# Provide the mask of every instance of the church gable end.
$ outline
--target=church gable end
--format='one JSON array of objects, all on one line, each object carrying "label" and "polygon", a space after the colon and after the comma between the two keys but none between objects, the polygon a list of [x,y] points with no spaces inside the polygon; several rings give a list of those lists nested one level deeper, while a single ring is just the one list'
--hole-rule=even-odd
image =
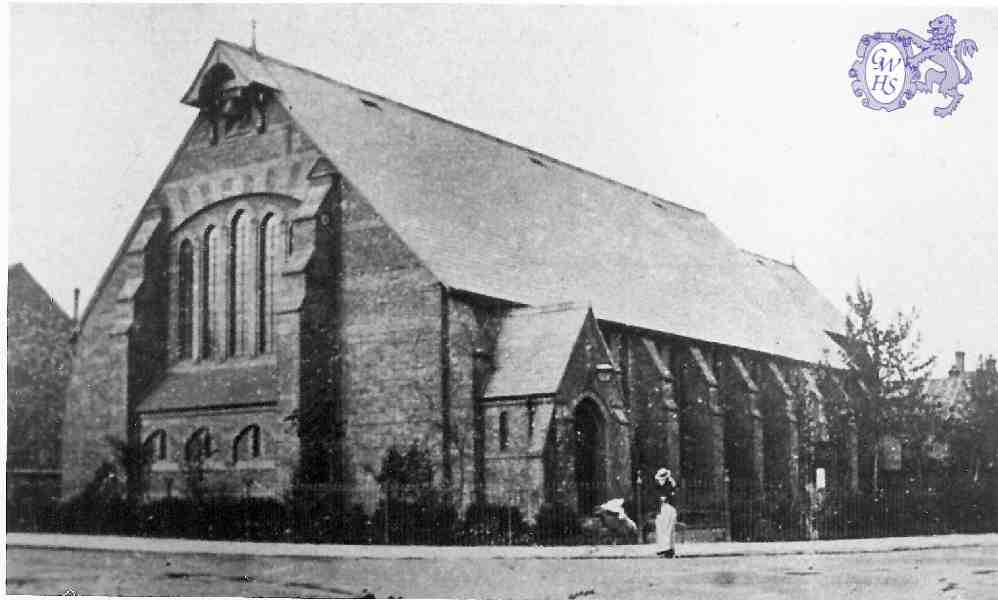
[{"label": "church gable end", "polygon": [[[439,436],[429,422],[435,394],[439,393],[441,289],[433,277],[369,203],[303,133],[281,101],[280,92],[264,70],[217,45],[183,100],[200,111],[86,310],[76,350],[74,374],[67,390],[63,496],[78,492],[112,453],[105,439],[140,441],[154,434],[165,440],[186,440],[195,429],[225,431],[257,427],[274,454],[260,459],[271,471],[253,477],[256,493],[276,493],[296,475],[314,481],[364,478],[345,465],[378,465],[387,439],[431,442]],[[154,470],[152,495],[162,495],[177,488],[183,443],[164,444],[164,461]],[[269,398],[237,398],[247,369],[268,380]],[[351,456],[326,450],[334,439],[352,441]],[[237,408],[245,417],[219,413]],[[297,431],[283,420],[296,418]]]}]

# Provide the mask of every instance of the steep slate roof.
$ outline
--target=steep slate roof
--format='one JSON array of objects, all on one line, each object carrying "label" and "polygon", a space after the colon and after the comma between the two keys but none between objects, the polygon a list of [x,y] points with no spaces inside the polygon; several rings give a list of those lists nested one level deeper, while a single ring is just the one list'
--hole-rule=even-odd
[{"label": "steep slate roof", "polygon": [[272,364],[263,364],[250,367],[242,366],[189,370],[171,370],[166,376],[140,404],[138,408],[139,412],[175,411],[238,406],[256,406],[275,403],[279,395],[276,366]]},{"label": "steep slate roof", "polygon": [[259,73],[261,66],[291,115],[342,173],[367,199],[441,282],[450,287],[532,306],[573,301],[589,303],[599,319],[817,363],[833,345],[825,330],[841,331],[843,320],[813,286],[792,267],[761,265],[740,250],[703,214],[515,145],[226,42],[217,43],[238,74]]},{"label": "steep slate roof", "polygon": [[563,377],[573,349],[588,316],[588,308],[571,304],[514,309],[503,319],[494,354],[495,369],[483,397],[488,398],[549,394],[556,394]]}]

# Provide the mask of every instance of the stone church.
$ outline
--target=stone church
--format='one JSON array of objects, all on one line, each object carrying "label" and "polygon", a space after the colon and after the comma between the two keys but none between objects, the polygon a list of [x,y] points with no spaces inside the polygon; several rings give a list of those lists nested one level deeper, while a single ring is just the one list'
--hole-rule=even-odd
[{"label": "stone church", "polygon": [[[153,454],[150,497],[183,493],[184,465],[197,458],[209,480],[235,494],[278,495],[296,482],[335,484],[358,490],[373,485],[388,447],[417,444],[432,457],[437,486],[502,502],[512,494],[529,515],[543,502],[563,501],[586,513],[607,496],[630,496],[639,474],[647,481],[660,465],[723,495],[725,477],[803,490],[801,421],[823,423],[822,394],[847,394],[847,381],[818,382],[816,364],[843,367],[835,338],[845,319],[795,267],[738,249],[704,214],[535,152],[228,42],[216,41],[182,100],[192,108],[193,124],[146,201],[81,317],[63,436],[63,496],[78,492],[109,454],[108,437],[144,442]],[[856,484],[855,459],[833,467],[845,486]]]}]

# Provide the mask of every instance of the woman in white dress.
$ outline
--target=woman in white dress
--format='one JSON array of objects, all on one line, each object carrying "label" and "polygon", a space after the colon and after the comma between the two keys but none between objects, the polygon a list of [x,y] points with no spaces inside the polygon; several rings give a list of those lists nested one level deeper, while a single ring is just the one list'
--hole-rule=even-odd
[{"label": "woman in white dress", "polygon": [[659,490],[661,503],[659,512],[655,519],[657,555],[666,558],[675,558],[675,527],[677,519],[677,510],[673,505],[677,486],[668,469],[662,468],[655,473],[655,480]]}]

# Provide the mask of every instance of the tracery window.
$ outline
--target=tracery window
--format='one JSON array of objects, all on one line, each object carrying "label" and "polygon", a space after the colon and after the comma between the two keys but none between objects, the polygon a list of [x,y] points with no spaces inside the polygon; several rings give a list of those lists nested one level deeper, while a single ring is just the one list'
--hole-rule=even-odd
[{"label": "tracery window", "polygon": [[229,293],[228,354],[232,356],[249,354],[251,350],[250,317],[253,281],[252,272],[250,220],[244,211],[238,211],[231,222],[229,251],[230,258],[228,283]]},{"label": "tracery window", "polygon": [[181,359],[191,358],[193,350],[193,323],[194,305],[193,282],[194,275],[193,266],[193,246],[190,240],[186,239],[180,244],[178,266],[178,309],[177,332],[179,355]]},{"label": "tracery window", "polygon": [[170,314],[171,358],[181,361],[190,359],[209,360],[249,357],[274,351],[276,340],[275,311],[280,292],[281,270],[288,258],[285,253],[287,238],[283,215],[294,205],[291,200],[278,197],[253,197],[239,200],[235,209],[228,202],[217,211],[212,207],[203,214],[193,216],[177,232],[172,246],[175,276]]},{"label": "tracery window", "polygon": [[268,213],[261,222],[259,232],[259,251],[257,301],[259,322],[258,327],[258,352],[263,353],[271,351],[273,347],[275,298],[278,272],[277,264],[280,256],[279,229],[280,225],[279,220],[274,213]]},{"label": "tracery window", "polygon": [[201,286],[201,357],[209,358],[215,355],[218,348],[218,342],[222,310],[221,270],[222,254],[219,247],[217,227],[209,226],[205,231],[203,240],[201,270],[202,277]]}]

